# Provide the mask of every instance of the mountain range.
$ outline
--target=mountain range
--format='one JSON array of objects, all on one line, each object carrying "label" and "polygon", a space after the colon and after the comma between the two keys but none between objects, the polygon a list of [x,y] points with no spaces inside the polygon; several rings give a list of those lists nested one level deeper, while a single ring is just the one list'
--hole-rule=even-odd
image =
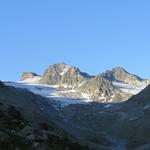
[{"label": "mountain range", "polygon": [[[65,91],[65,95],[70,95],[70,91],[75,94],[71,94],[73,95],[78,95],[78,98],[83,99],[87,99],[91,101],[102,102],[115,102],[122,101],[126,100],[133,95],[136,94],[143,89],[148,85],[149,81],[148,79],[143,79],[135,75],[128,72],[124,69],[121,67],[116,67],[111,69],[113,70],[108,70],[104,73],[100,73],[96,76],[92,76],[87,73],[80,71],[80,69],[64,63],[59,63],[57,64],[53,64],[48,67],[42,76],[40,76],[34,73],[27,72],[23,73],[21,77],[21,81],[26,82],[44,84],[55,86],[56,86],[63,91]],[[58,94],[62,96],[63,92],[59,92]],[[75,98],[77,97],[73,97],[71,98]]]},{"label": "mountain range", "polygon": [[94,76],[92,76],[87,73],[82,72],[80,69],[64,63],[51,64],[42,75],[30,72],[25,72],[21,74],[21,79],[15,82],[9,81],[0,82],[0,149],[5,150],[35,150],[33,149],[40,150],[150,150],[150,136],[149,132],[150,122],[150,87],[148,79],[143,79],[135,75],[128,72],[121,67],[116,67]]}]

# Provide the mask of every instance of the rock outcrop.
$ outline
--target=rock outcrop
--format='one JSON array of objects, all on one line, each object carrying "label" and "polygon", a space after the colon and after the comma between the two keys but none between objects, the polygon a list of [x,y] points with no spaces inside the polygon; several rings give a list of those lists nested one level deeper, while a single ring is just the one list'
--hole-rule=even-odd
[{"label": "rock outcrop", "polygon": [[50,65],[43,75],[40,81],[40,83],[45,84],[56,85],[63,86],[67,88],[74,88],[76,87],[84,81],[85,81],[89,78],[91,77],[87,74],[82,72],[77,68],[71,66],[64,63],[59,63],[61,64],[56,64]]},{"label": "rock outcrop", "polygon": [[22,82],[35,83],[39,83],[39,81],[41,78],[41,76],[35,73],[31,72],[23,72],[21,76],[20,82],[21,81]]},{"label": "rock outcrop", "polygon": [[21,76],[21,81],[28,79],[28,78],[32,78],[36,76],[40,76],[35,73],[31,72],[23,72]]},{"label": "rock outcrop", "polygon": [[45,150],[49,149],[50,150],[54,149],[57,150],[64,150],[68,149],[73,150],[79,149],[84,150],[89,150],[91,149],[87,146],[83,146],[76,142],[71,139],[65,131],[56,127],[57,126],[50,122],[49,123],[43,122],[39,124],[37,124],[34,122],[26,120],[22,114],[19,110],[17,110],[15,106],[11,105],[10,106],[2,103],[0,103],[0,149],[3,150],[9,150],[7,149],[14,150],[29,150],[36,149],[41,150],[41,149]]},{"label": "rock outcrop", "polygon": [[115,91],[115,89],[111,82],[110,81],[105,79],[100,76],[95,76],[97,77],[93,78],[90,80],[86,82],[80,87],[79,88],[79,89],[81,92],[86,94],[87,96],[87,98],[97,100],[102,99],[100,100],[104,100],[111,99],[111,98],[113,95]]},{"label": "rock outcrop", "polygon": [[80,87],[79,88],[80,92],[81,92],[89,99],[91,99],[98,102],[98,101],[103,102],[112,102],[112,101],[114,102],[119,100],[123,100],[127,98],[130,94],[129,93],[125,93],[121,91],[112,84],[112,82],[104,78],[99,75],[97,76],[96,77],[91,79],[86,82]]},{"label": "rock outcrop", "polygon": [[143,81],[143,79],[133,74],[131,74],[121,67],[117,67],[113,68],[110,72],[110,70],[108,70],[104,73],[101,74],[101,76],[111,81],[117,81],[129,83],[134,84],[136,84]]}]

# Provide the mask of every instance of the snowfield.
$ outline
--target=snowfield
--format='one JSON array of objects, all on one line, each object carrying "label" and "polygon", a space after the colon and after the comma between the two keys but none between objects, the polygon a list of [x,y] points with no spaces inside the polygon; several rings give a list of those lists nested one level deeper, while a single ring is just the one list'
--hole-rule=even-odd
[{"label": "snowfield", "polygon": [[[41,77],[39,76],[36,77],[32,78],[29,78],[23,81],[11,82],[4,82],[4,84],[8,86],[12,86],[18,88],[24,88],[36,94],[38,94],[49,99],[56,108],[59,107],[64,107],[71,104],[88,104],[93,101],[90,98],[89,100],[90,95],[83,93],[79,93],[78,91],[74,90],[60,89],[58,85],[52,86],[53,85],[49,85],[39,84],[38,81],[39,81]],[[148,85],[144,82],[139,83],[141,84],[133,85],[123,82],[113,82],[113,85],[118,88],[122,91],[126,93],[130,93],[134,95],[136,94],[145,88]],[[106,107],[110,107],[110,105],[106,104]],[[65,89],[66,85],[65,85],[60,85],[63,86]],[[63,73],[66,71],[65,69]],[[111,100],[110,101],[111,103]]]},{"label": "snowfield", "polygon": [[10,86],[17,88],[27,89],[28,90],[36,94],[38,94],[44,97],[48,98],[50,98],[48,99],[52,101],[52,105],[53,103],[56,107],[60,106],[58,107],[64,107],[71,104],[78,104],[78,103],[82,104],[86,104],[90,101],[89,100],[80,98],[76,96],[76,98],[70,97],[65,95],[66,92],[71,93],[68,91],[63,91],[59,90],[58,86],[57,85],[55,86],[41,84],[29,83],[24,82],[20,81],[17,82],[4,82],[5,85]]},{"label": "snowfield", "polygon": [[113,82],[113,84],[116,88],[117,87],[122,91],[126,93],[130,93],[134,95],[138,93],[146,87],[148,85],[144,82],[142,82],[136,85],[129,84],[124,82]]},{"label": "snowfield", "polygon": [[38,83],[40,81],[41,77],[42,76],[33,76],[35,77],[30,77],[22,81],[18,81],[18,82],[25,83]]}]

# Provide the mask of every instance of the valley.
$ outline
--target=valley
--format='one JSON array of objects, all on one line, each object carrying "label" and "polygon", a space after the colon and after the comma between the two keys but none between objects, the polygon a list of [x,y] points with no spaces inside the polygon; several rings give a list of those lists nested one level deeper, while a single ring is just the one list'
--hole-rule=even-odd
[{"label": "valley", "polygon": [[[149,115],[150,101],[149,102],[150,94],[150,87],[148,86],[149,80],[147,79],[142,79],[135,75],[131,74],[119,67],[117,67],[111,71],[107,71],[96,76],[91,76],[86,73],[81,72],[80,70],[65,64],[55,64],[50,66],[42,76],[32,73],[27,72],[22,74],[21,80],[15,81],[16,82],[9,81],[1,83],[0,94],[0,102],[6,105],[13,105],[14,107],[19,109],[26,119],[35,123],[37,128],[40,128],[37,124],[45,122],[49,124],[50,122],[59,129],[69,135],[69,140],[76,142],[88,148],[99,150],[143,150],[142,148],[149,147],[150,136],[148,132],[150,123]],[[31,111],[33,115],[30,115]],[[73,150],[73,148],[69,149]]]}]

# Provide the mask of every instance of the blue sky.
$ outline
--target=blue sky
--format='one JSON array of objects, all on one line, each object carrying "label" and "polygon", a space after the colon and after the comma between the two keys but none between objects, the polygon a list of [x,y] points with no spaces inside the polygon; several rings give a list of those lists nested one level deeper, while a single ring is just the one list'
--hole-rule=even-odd
[{"label": "blue sky", "polygon": [[82,70],[91,74],[95,74],[102,72],[115,66],[122,66],[130,72],[137,74],[144,78],[150,77],[150,8],[150,0],[41,0],[7,0],[3,1],[0,1],[0,52],[1,56],[0,61],[0,80],[17,80],[23,71],[31,71],[42,74],[50,63],[65,62],[78,67]]}]

